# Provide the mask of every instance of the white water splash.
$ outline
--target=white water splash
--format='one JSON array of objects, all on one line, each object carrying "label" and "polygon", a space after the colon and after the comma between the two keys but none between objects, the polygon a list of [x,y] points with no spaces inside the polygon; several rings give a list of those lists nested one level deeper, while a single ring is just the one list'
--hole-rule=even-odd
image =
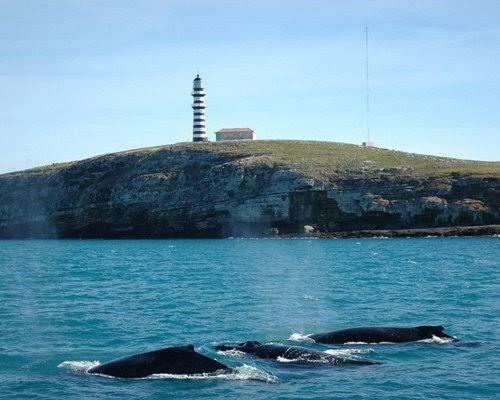
[{"label": "white water splash", "polygon": [[[421,343],[428,343],[441,344],[445,344],[453,342],[456,338],[443,338],[433,335],[432,338],[420,340],[416,342]],[[395,342],[378,342],[374,343],[364,342],[347,342],[344,344],[351,345],[388,345],[399,344]]]},{"label": "white water splash", "polygon": [[289,363],[299,361],[298,359],[291,359],[285,358],[281,356],[278,356],[276,360],[277,361],[283,363]]},{"label": "white water splash", "polygon": [[432,338],[420,340],[419,343],[424,343],[443,344],[447,344],[452,342],[457,338],[443,338],[433,335]]},{"label": "white water splash", "polygon": [[299,333],[292,333],[288,340],[295,341],[304,342],[315,343],[315,341],[309,337],[311,335],[306,335]]},{"label": "white water splash", "polygon": [[99,361],[93,360],[95,361],[65,361],[61,363],[56,367],[61,368],[63,368],[71,370],[72,372],[79,373],[85,373],[92,368],[97,366],[101,364],[100,363]]},{"label": "white water splash", "polygon": [[231,372],[223,371],[214,373],[194,374],[190,375],[184,374],[180,375],[174,374],[155,374],[145,378],[140,379],[166,379],[189,380],[219,379],[226,380],[254,380],[269,383],[274,383],[278,382],[278,378],[275,376],[249,365],[244,364],[243,366],[233,368]]},{"label": "white water splash", "polygon": [[[269,383],[274,383],[278,382],[278,378],[275,376],[251,366],[245,364],[242,366],[233,368],[230,372],[223,370],[213,373],[195,374],[191,375],[185,374],[154,374],[150,376],[142,378],[133,378],[142,380],[155,379],[169,379],[192,380],[212,379],[235,380],[254,380]],[[58,365],[59,368],[64,368],[76,373],[86,374],[92,368],[102,364],[98,361],[84,361],[65,361]],[[113,377],[101,374],[94,374],[112,379],[117,379]]]},{"label": "white water splash", "polygon": [[362,349],[331,349],[325,350],[325,353],[335,356],[348,358],[351,357],[355,356],[359,354],[364,354],[373,353],[375,349],[369,348],[364,348]]},{"label": "white water splash", "polygon": [[387,345],[396,344],[396,342],[372,342],[347,342],[343,344],[352,345]]},{"label": "white water splash", "polygon": [[278,356],[276,360],[281,363],[290,363],[299,362],[316,363],[330,363],[330,359],[329,361],[325,356],[325,359],[313,359],[315,360],[304,358],[300,358],[291,359],[280,356]]},{"label": "white water splash", "polygon": [[316,300],[314,301],[320,300],[316,297],[308,294],[304,294],[304,299],[309,300]]},{"label": "white water splash", "polygon": [[221,355],[236,356],[241,357],[239,356],[244,356],[247,354],[243,352],[235,349],[230,349],[232,350],[221,350],[217,351],[217,354]]}]

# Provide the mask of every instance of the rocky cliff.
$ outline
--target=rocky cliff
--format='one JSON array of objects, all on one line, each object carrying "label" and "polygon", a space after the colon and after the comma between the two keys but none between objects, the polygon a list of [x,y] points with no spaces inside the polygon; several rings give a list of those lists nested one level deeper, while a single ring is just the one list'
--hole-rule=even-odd
[{"label": "rocky cliff", "polygon": [[85,160],[0,175],[0,237],[211,237],[302,232],[305,226],[320,232],[356,230],[399,229],[495,224],[500,223],[500,163],[470,161],[420,155],[328,142],[278,141],[243,141],[232,143],[187,143],[109,154]]}]

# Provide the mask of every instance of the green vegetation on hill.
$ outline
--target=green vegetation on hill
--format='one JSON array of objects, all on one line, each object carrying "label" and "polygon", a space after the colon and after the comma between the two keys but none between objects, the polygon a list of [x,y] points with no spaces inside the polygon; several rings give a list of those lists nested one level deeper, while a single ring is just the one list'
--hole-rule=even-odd
[{"label": "green vegetation on hill", "polygon": [[[177,151],[212,152],[236,156],[264,156],[269,162],[298,170],[306,174],[319,177],[347,173],[376,173],[382,171],[403,175],[426,175],[431,176],[458,173],[500,177],[500,162],[491,162],[467,160],[417,154],[379,148],[370,148],[346,143],[290,140],[258,140],[252,141],[218,142],[196,143],[187,142],[173,145],[159,146],[132,150],[98,156],[93,158],[112,158],[127,155],[136,155],[148,157],[154,157],[159,151]],[[35,173],[43,173],[69,166],[74,163],[62,163],[28,170]]]},{"label": "green vegetation on hill", "polygon": [[466,160],[409,153],[399,151],[334,142],[305,141],[291,140],[259,140],[255,141],[220,142],[200,143],[185,143],[177,144],[172,148],[188,148],[193,150],[210,151],[236,155],[267,155],[275,163],[279,165],[285,165],[312,175],[329,175],[344,172],[377,172],[382,169],[401,173],[423,175],[437,175],[453,173],[464,173],[496,176],[500,175],[500,162],[491,162]]}]

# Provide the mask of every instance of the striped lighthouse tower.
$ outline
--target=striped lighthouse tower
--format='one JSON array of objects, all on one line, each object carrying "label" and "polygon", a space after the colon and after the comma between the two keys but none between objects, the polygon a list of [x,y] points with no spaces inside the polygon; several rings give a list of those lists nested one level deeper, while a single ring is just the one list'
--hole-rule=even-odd
[{"label": "striped lighthouse tower", "polygon": [[193,89],[192,93],[193,99],[193,142],[202,142],[207,141],[205,122],[205,104],[204,97],[206,94],[204,89],[202,80],[198,73],[193,82]]}]

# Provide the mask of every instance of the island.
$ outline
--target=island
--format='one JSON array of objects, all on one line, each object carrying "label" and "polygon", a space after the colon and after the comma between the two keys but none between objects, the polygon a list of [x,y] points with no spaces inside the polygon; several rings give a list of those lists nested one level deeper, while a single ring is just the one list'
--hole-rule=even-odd
[{"label": "island", "polygon": [[474,161],[408,153],[379,148],[332,142],[277,140],[183,143],[106,154],[83,160],[46,166],[0,175],[0,238],[210,238],[252,236],[291,236],[304,235],[322,237],[455,235],[498,234],[500,221],[500,162]]}]

